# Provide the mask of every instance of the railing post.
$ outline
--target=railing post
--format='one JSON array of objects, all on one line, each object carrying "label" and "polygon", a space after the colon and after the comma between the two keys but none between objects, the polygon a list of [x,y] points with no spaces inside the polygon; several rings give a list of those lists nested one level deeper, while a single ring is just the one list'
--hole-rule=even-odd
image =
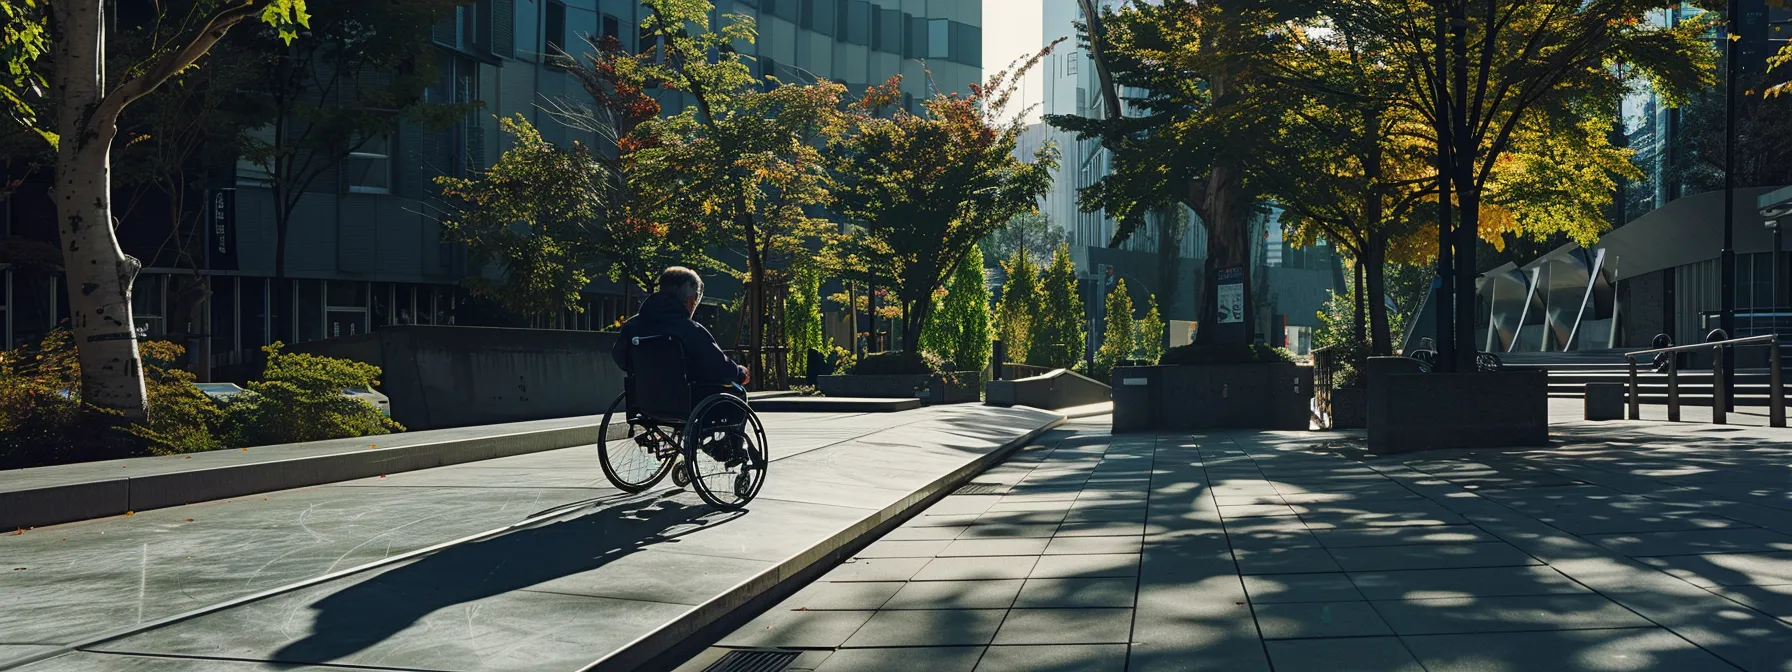
[{"label": "railing post", "polygon": [[1713,401],[1712,408],[1714,424],[1727,424],[1725,397],[1724,372],[1726,366],[1724,345],[1714,346],[1713,373]]},{"label": "railing post", "polygon": [[1668,384],[1667,396],[1668,404],[1668,422],[1679,422],[1681,418],[1678,385],[1677,365],[1678,353],[1669,353],[1667,374]]},{"label": "railing post", "polygon": [[1628,357],[1628,406],[1629,420],[1640,420],[1640,397],[1639,392],[1637,362],[1635,357]]},{"label": "railing post", "polygon": [[1783,392],[1781,367],[1782,363],[1780,343],[1777,335],[1769,341],[1770,355],[1770,427],[1786,427],[1786,418]]}]

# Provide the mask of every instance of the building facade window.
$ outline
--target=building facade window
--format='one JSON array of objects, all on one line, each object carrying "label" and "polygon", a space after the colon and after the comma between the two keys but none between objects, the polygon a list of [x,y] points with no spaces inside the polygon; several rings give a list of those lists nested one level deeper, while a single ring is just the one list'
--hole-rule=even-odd
[{"label": "building facade window", "polygon": [[371,136],[365,142],[351,143],[354,149],[348,153],[343,162],[343,169],[349,193],[374,194],[390,194],[392,182],[391,137],[383,133]]},{"label": "building facade window", "polygon": [[601,29],[603,37],[614,38],[621,41],[621,25],[620,21],[616,16],[605,14],[601,20]]},{"label": "building facade window", "polygon": [[566,37],[566,7],[563,3],[550,1],[545,4],[542,42],[544,46],[544,53],[551,56],[560,54],[565,51]]},{"label": "building facade window", "polygon": [[324,318],[326,338],[335,338],[362,334],[369,330],[370,315],[369,298],[370,286],[367,282],[337,280],[326,282]]},{"label": "building facade window", "polygon": [[929,58],[947,59],[952,56],[950,48],[950,21],[946,19],[931,19],[928,21],[927,46],[925,56]]},{"label": "building facade window", "polygon": [[166,334],[166,275],[145,273],[138,276],[133,283],[131,292],[132,314],[139,337],[158,338]]}]

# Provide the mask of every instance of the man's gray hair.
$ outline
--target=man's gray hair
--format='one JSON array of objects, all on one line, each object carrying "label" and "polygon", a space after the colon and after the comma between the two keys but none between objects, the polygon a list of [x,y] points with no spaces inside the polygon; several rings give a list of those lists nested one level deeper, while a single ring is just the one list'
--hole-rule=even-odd
[{"label": "man's gray hair", "polygon": [[703,295],[703,282],[700,276],[694,271],[688,268],[680,266],[673,266],[665,269],[660,275],[658,281],[658,288],[660,292],[671,293],[682,301],[687,301],[694,298],[700,301]]}]

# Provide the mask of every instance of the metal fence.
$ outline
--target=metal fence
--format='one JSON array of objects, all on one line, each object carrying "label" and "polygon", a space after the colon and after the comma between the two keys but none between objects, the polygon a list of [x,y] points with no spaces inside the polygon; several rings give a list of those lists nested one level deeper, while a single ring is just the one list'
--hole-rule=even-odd
[{"label": "metal fence", "polygon": [[1769,349],[1769,421],[1771,427],[1786,427],[1786,421],[1782,377],[1782,362],[1779,336],[1771,334],[1732,339],[1721,339],[1721,331],[1712,334],[1720,338],[1709,342],[1624,353],[1628,363],[1628,410],[1630,420],[1640,419],[1641,396],[1638,380],[1638,357],[1651,356],[1658,358],[1667,375],[1667,413],[1669,422],[1679,422],[1681,417],[1679,397],[1678,358],[1673,354],[1709,348],[1713,353],[1712,375],[1713,379],[1712,410],[1714,424],[1726,424],[1730,401],[1725,378],[1727,351],[1736,346],[1763,345]]}]

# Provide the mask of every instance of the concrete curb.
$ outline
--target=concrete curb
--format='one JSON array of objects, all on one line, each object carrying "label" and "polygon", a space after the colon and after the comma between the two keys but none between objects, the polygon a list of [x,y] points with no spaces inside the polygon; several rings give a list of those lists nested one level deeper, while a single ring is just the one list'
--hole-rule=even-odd
[{"label": "concrete curb", "polygon": [[598,423],[416,444],[131,477],[116,478],[0,492],[0,530],[46,526],[194,503],[331,483],[578,446],[595,443]]},{"label": "concrete curb", "polygon": [[765,610],[942,498],[1046,432],[1065,424],[1066,418],[1060,416],[963,465],[892,504],[722,593],[660,628],[641,637],[584,668],[580,672],[605,672],[644,669],[671,669],[688,656],[697,654],[712,641]]}]

